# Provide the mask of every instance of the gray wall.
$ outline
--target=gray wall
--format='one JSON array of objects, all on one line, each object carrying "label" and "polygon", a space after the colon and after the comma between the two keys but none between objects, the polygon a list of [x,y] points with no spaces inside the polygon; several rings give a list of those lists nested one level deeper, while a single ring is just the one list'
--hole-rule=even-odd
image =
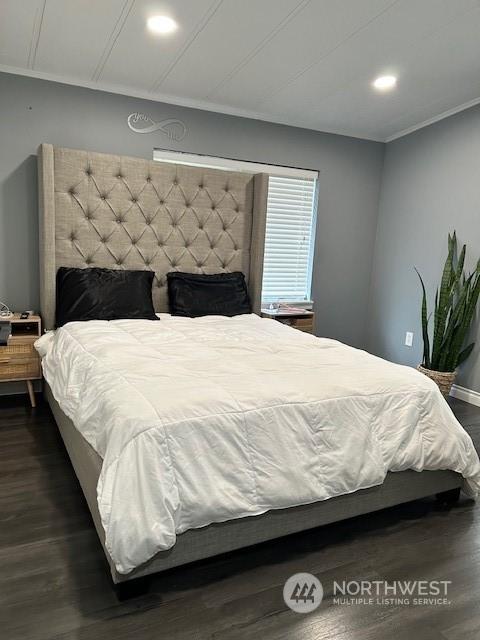
[{"label": "gray wall", "polygon": [[[387,145],[382,183],[369,315],[368,342],[370,350],[383,357],[401,363],[415,365],[422,360],[422,346],[420,320],[420,292],[418,279],[413,268],[414,264],[423,275],[431,302],[440,277],[447,250],[447,233],[456,228],[459,243],[467,243],[468,266],[472,268],[480,254],[480,107],[474,107],[400,139]],[[479,345],[461,370],[457,383],[480,392]],[[404,346],[405,333],[408,329],[414,331],[414,346],[410,348]]]},{"label": "gray wall", "polygon": [[[39,143],[46,142],[61,146],[151,158],[154,146],[321,170],[317,235],[314,271],[314,296],[316,303],[318,333],[338,338],[355,346],[364,346],[370,281],[384,148],[383,144],[169,105],[7,74],[0,74],[0,297],[14,309],[39,308],[38,284],[36,152]],[[159,132],[151,134],[135,134],[126,127],[127,116],[134,111],[144,112],[157,121],[170,116],[182,119],[188,127],[188,134],[181,143],[170,141]]]}]

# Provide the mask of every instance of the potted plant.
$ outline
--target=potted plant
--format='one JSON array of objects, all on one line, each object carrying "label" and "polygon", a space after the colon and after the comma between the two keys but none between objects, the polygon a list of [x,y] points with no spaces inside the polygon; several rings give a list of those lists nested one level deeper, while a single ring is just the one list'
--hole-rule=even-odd
[{"label": "potted plant", "polygon": [[453,235],[448,234],[448,254],[444,267],[440,287],[436,291],[433,317],[434,321],[432,345],[430,349],[429,326],[430,315],[428,315],[425,285],[419,271],[415,268],[420,279],[422,290],[422,304],[421,313],[423,344],[423,362],[417,368],[436,382],[444,396],[448,396],[455,379],[458,367],[466,360],[473,350],[474,342],[464,346],[474,315],[480,291],[480,259],[475,271],[466,276],[463,270],[467,245],[463,245],[461,252],[457,255],[457,240],[455,230]]}]

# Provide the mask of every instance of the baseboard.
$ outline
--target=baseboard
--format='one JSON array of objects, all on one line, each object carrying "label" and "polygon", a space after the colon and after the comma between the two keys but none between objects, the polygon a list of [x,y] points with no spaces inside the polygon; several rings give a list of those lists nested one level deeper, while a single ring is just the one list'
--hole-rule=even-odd
[{"label": "baseboard", "polygon": [[480,393],[476,391],[454,384],[450,392],[451,396],[467,402],[476,406],[480,406]]}]

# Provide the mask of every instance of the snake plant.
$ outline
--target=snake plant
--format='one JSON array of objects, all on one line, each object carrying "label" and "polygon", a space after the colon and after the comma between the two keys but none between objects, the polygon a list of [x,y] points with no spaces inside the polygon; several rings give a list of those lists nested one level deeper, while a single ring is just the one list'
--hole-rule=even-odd
[{"label": "snake plant", "polygon": [[430,349],[429,326],[430,315],[428,315],[425,285],[419,271],[415,268],[420,280],[422,291],[422,302],[421,315],[423,342],[423,366],[434,371],[452,372],[463,362],[467,359],[474,347],[474,342],[464,346],[474,315],[480,291],[480,259],[477,264],[476,269],[467,276],[464,272],[466,245],[462,247],[460,254],[457,253],[457,239],[455,231],[452,235],[448,234],[448,254],[444,267],[440,287],[436,290],[434,310],[433,316],[434,320],[432,344]]}]

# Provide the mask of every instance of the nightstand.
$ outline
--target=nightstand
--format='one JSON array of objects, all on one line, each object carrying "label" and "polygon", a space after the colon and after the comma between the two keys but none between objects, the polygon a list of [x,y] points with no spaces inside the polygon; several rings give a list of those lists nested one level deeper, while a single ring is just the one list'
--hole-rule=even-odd
[{"label": "nightstand", "polygon": [[265,308],[261,308],[261,317],[273,319],[288,325],[296,329],[309,333],[313,333],[314,325],[314,312],[306,310],[302,311],[297,309],[293,310],[286,308],[271,309]]},{"label": "nightstand", "polygon": [[6,345],[0,346],[0,382],[25,381],[27,386],[30,402],[32,407],[36,406],[32,381],[41,378],[40,358],[34,347],[34,343],[41,335],[41,320],[39,316],[31,315],[28,319],[20,320],[20,314],[15,314],[9,318],[0,318],[1,321],[11,322],[11,334]]}]

